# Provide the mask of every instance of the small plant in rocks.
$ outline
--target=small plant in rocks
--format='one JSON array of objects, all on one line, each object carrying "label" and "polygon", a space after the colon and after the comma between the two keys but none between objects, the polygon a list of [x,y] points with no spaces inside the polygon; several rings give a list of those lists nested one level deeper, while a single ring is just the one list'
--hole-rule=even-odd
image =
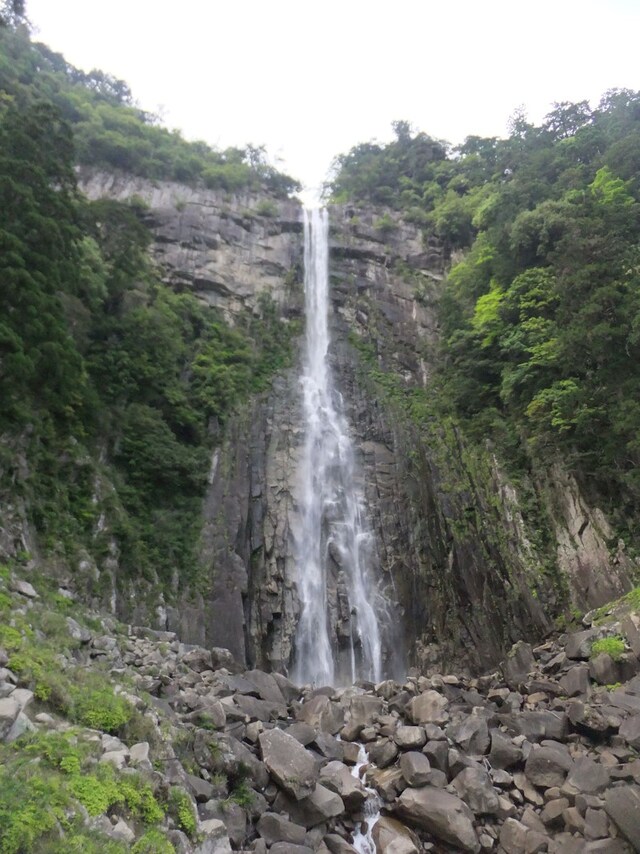
[{"label": "small plant in rocks", "polygon": [[625,644],[624,639],[618,636],[610,636],[598,640],[593,643],[591,649],[591,656],[594,657],[602,653],[608,654],[614,661],[618,661],[625,651]]}]

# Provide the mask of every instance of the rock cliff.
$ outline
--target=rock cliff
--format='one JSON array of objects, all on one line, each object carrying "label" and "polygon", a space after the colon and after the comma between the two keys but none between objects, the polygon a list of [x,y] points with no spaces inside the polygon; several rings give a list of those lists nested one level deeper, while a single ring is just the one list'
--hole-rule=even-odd
[{"label": "rock cliff", "polygon": [[[429,409],[430,380],[439,338],[435,308],[446,263],[439,245],[389,211],[335,207],[331,212],[332,363],[353,429],[364,489],[376,538],[381,580],[393,599],[410,663],[439,667],[444,660],[477,669],[495,662],[509,645],[521,637],[541,637],[551,628],[551,619],[570,603],[582,609],[602,604],[629,589],[632,566],[621,546],[611,544],[608,523],[600,511],[589,506],[575,482],[561,471],[533,473],[526,490],[514,487],[490,449],[468,446],[452,419]],[[297,367],[277,377],[270,391],[251,400],[230,422],[215,443],[205,500],[201,553],[208,581],[172,600],[149,593],[149,602],[132,585],[115,593],[116,613],[177,632],[187,642],[229,647],[241,661],[284,672],[290,660],[299,607],[293,546],[296,524],[296,461],[302,441]],[[221,309],[231,321],[240,308],[255,306],[261,292],[270,292],[285,317],[301,315],[301,228],[299,203],[249,195],[238,196],[95,172],[80,175],[82,190],[93,199],[103,196],[136,202],[153,235],[152,253],[165,281]]]}]

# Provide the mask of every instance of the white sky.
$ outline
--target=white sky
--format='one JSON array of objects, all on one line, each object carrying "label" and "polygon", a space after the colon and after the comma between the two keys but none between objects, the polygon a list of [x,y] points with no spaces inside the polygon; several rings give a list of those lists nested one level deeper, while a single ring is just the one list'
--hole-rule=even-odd
[{"label": "white sky", "polygon": [[274,162],[311,188],[323,182],[333,156],[369,139],[390,140],[392,119],[404,119],[431,135],[457,144],[467,135],[502,136],[514,108],[524,104],[531,120],[538,122],[555,101],[597,100],[606,89],[616,87],[640,89],[639,43],[640,0],[483,0],[325,0],[313,3],[301,0],[53,0],[27,0],[27,13],[37,29],[36,37],[84,70],[96,67],[126,80],[141,108],[162,114],[167,126],[180,128],[187,138],[201,138],[216,146],[265,144]]}]

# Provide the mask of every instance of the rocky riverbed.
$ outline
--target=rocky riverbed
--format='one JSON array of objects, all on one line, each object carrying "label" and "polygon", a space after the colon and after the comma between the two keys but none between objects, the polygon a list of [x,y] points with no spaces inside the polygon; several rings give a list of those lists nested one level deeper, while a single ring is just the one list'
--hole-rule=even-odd
[{"label": "rocky riverbed", "polygon": [[[38,748],[41,768],[49,761],[48,740],[65,738],[78,748],[86,745],[79,777],[102,780],[106,766],[113,781],[134,780],[138,790],[152,792],[157,804],[152,831],[126,797],[116,798],[99,811],[82,797],[83,786],[74,782],[67,810],[104,843],[94,850],[215,854],[233,851],[281,854],[346,854],[357,850],[352,843],[374,791],[382,804],[372,834],[377,854],[492,851],[515,854],[640,851],[640,621],[632,611],[620,619],[555,638],[534,648],[520,641],[496,671],[476,678],[436,673],[409,675],[404,682],[387,681],[344,688],[297,686],[282,675],[242,669],[227,650],[182,645],[174,635],[118,624],[109,617],[61,608],[66,594],[10,575],[3,580],[3,596],[11,601],[11,614],[0,636],[0,735],[5,767],[23,769],[18,760]],[[136,726],[90,726],[42,687],[43,674],[24,664],[39,642],[55,646],[52,662],[72,683],[86,673],[99,674],[113,695],[135,711]],[[357,776],[353,773],[363,746],[369,757]],[[65,823],[58,818],[50,831],[65,839]],[[36,845],[15,851],[55,850]]]}]

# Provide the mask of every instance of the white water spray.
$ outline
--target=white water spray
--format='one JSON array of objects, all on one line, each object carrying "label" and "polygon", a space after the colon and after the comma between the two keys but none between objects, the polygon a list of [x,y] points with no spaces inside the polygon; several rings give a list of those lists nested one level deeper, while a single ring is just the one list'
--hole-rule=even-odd
[{"label": "white water spray", "polygon": [[373,553],[373,538],[363,521],[363,499],[354,482],[355,470],[353,451],[340,396],[334,388],[332,374],[327,358],[329,343],[328,313],[329,297],[328,244],[328,214],[326,210],[304,211],[304,238],[306,341],[304,372],[302,378],[306,438],[300,468],[300,528],[297,539],[298,591],[302,609],[297,631],[295,653],[295,677],[299,683],[334,684],[363,678],[378,681],[381,677],[381,639],[376,607],[379,598],[369,566]]}]

